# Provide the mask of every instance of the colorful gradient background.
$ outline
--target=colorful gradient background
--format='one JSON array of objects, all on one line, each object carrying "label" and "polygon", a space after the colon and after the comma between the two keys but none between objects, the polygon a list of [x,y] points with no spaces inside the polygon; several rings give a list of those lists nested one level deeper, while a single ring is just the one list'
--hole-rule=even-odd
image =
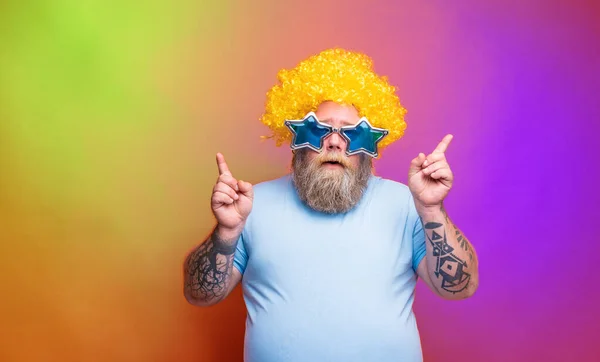
[{"label": "colorful gradient background", "polygon": [[239,287],[223,304],[205,309],[189,306],[183,298],[181,263],[188,250],[206,237],[213,225],[208,199],[217,176],[215,153],[223,151],[235,176],[255,183],[287,173],[291,151],[258,139],[269,132],[257,121],[277,71],[328,47],[340,46],[372,55],[378,72],[390,77],[408,111],[406,136],[388,148],[376,166],[377,174],[405,183],[409,160],[421,152],[430,152],[446,132],[456,135],[447,153],[457,181],[446,202],[449,213],[478,249],[481,271],[479,292],[468,301],[450,302],[436,298],[420,282],[415,305],[426,361],[600,361],[600,280],[598,246],[600,91],[600,3],[593,1],[265,1],[50,1],[36,2],[4,1],[0,13],[0,254],[0,361],[242,361],[245,310]]}]

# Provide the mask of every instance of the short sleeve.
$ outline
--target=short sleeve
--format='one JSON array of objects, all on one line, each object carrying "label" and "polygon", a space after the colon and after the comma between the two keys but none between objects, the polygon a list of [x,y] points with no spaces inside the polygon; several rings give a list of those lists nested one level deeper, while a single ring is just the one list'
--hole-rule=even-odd
[{"label": "short sleeve", "polygon": [[412,265],[415,272],[416,272],[419,264],[422,260],[426,254],[425,235],[422,224],[421,220],[414,206],[414,203],[411,197],[410,206],[410,212],[408,220],[413,223],[412,228],[412,240],[413,246]]},{"label": "short sleeve", "polygon": [[243,276],[246,267],[248,258],[245,245],[244,237],[244,233],[242,233],[239,238],[234,256],[234,265]]}]

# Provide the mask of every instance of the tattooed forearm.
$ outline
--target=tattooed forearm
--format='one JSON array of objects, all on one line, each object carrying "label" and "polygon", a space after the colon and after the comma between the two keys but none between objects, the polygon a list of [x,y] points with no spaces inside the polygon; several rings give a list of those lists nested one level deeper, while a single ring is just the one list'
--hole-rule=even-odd
[{"label": "tattooed forearm", "polygon": [[213,232],[210,238],[189,254],[185,263],[185,292],[192,298],[208,303],[219,300],[224,297],[227,292],[229,280],[232,272],[233,258],[236,248],[236,243],[222,240]]},{"label": "tattooed forearm", "polygon": [[426,267],[431,286],[441,296],[448,299],[461,299],[471,296],[478,289],[478,261],[474,248],[463,234],[449,218],[442,204],[440,208],[418,209],[426,240],[427,257]]},{"label": "tattooed forearm", "polygon": [[435,276],[442,279],[441,289],[451,293],[457,293],[463,291],[469,284],[471,275],[463,270],[468,267],[467,263],[456,255],[453,247],[449,245],[444,224],[433,222],[427,222],[424,226],[427,239],[433,248],[433,255],[435,262]]}]

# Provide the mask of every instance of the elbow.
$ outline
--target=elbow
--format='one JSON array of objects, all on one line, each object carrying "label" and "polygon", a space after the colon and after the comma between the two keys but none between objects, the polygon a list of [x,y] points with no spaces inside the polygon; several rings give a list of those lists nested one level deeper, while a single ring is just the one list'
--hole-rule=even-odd
[{"label": "elbow", "polygon": [[209,307],[214,305],[218,303],[221,299],[217,298],[211,298],[211,299],[196,297],[192,292],[188,290],[184,290],[184,296],[187,302],[192,305],[194,306],[201,307]]},{"label": "elbow", "polygon": [[477,279],[472,279],[467,285],[464,289],[455,292],[451,291],[443,290],[437,290],[438,296],[446,300],[462,300],[470,298],[475,294],[478,288],[478,284],[479,284]]},{"label": "elbow", "polygon": [[465,290],[464,297],[461,299],[466,299],[471,297],[475,294],[478,289],[479,284],[479,280],[478,273],[474,273],[476,274],[472,275]]},{"label": "elbow", "polygon": [[473,297],[476,292],[478,288],[478,284],[477,283],[473,283],[473,284],[468,286],[462,293],[457,293],[457,300],[462,300],[467,299]]},{"label": "elbow", "polygon": [[472,297],[476,292],[478,289],[478,284],[479,286],[478,279],[476,279],[472,284],[471,283],[467,289],[468,290],[467,297],[468,298]]}]

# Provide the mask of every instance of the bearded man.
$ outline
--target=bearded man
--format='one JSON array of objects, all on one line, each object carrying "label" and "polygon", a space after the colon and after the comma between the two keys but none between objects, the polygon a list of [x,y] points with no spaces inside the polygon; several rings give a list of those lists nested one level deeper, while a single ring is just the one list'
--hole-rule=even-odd
[{"label": "bearded man", "polygon": [[444,155],[453,135],[446,135],[431,153],[417,155],[409,166],[408,185],[376,176],[372,171],[372,159],[380,156],[379,150],[403,136],[406,127],[405,112],[387,79],[373,73],[371,59],[364,54],[332,48],[309,58],[293,69],[279,71],[279,82],[268,92],[266,110],[260,120],[272,130],[277,146],[289,141],[293,153],[291,174],[254,185],[234,178],[220,152],[216,157],[219,174],[212,196],[211,205],[217,224],[211,235],[188,255],[184,263],[184,295],[192,305],[210,306],[224,299],[241,280],[247,312],[244,358],[247,362],[315,361],[423,361],[421,343],[413,308],[416,281],[420,277],[435,294],[445,299],[463,299],[472,296],[478,286],[478,259],[472,245],[450,219],[442,204],[452,186],[453,174]]}]

